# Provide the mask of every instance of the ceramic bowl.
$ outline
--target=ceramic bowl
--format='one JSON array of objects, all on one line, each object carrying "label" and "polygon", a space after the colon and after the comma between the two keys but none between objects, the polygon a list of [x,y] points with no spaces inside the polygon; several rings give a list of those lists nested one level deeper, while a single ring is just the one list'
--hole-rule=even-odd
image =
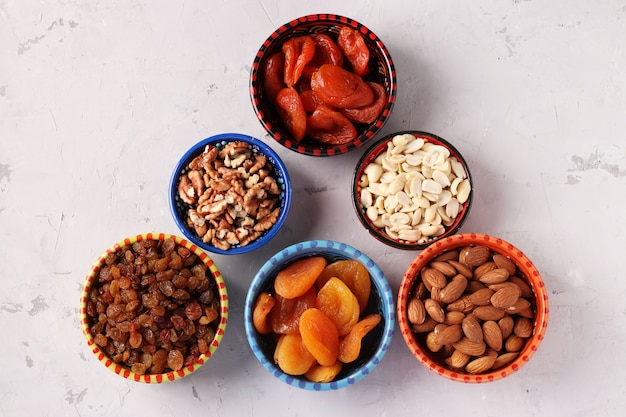
[{"label": "ceramic bowl", "polygon": [[[263,142],[250,136],[237,133],[225,133],[209,137],[199,142],[186,151],[177,163],[172,174],[169,187],[169,200],[171,213],[177,226],[187,239],[204,250],[218,254],[235,255],[253,251],[267,244],[278,232],[288,216],[292,194],[290,178],[285,164],[273,149]],[[208,148],[217,148],[219,154],[214,158],[216,162],[209,163],[210,169],[224,173],[210,173],[202,168],[197,171],[203,174],[199,191],[190,185],[189,178],[192,164]],[[233,146],[239,143],[248,146],[252,153],[248,159],[242,162],[235,156],[220,156],[225,148]],[[247,167],[248,161],[265,161],[264,167],[259,170],[259,166]],[[272,218],[271,226],[265,226],[265,220]],[[221,166],[226,164],[230,167],[215,168],[218,160]],[[272,206],[263,208],[265,201],[271,201]],[[261,198],[256,194],[260,186]],[[191,199],[186,199],[183,193],[187,193]],[[183,180],[187,181],[184,186],[180,184]],[[206,202],[200,208],[203,198]],[[267,210],[261,217],[262,210]],[[204,193],[204,197],[197,194]]]},{"label": "ceramic bowl", "polygon": [[[89,349],[104,366],[119,376],[142,383],[159,383],[177,380],[195,372],[211,358],[219,347],[227,326],[229,301],[226,285],[219,270],[211,258],[197,246],[179,237],[167,234],[147,233],[126,238],[110,247],[95,261],[86,277],[80,299],[80,320],[81,328]],[[158,280],[161,301],[148,295],[150,283]],[[157,356],[166,357],[156,352],[167,353],[168,360],[164,366],[156,368]],[[187,277],[188,273],[180,272],[183,268],[193,271],[194,279],[185,279],[182,285],[180,276]],[[172,327],[166,318],[180,318],[181,328]],[[213,317],[209,318],[202,308],[209,308]],[[184,361],[181,367],[174,363],[182,357]],[[192,291],[190,287],[193,280],[198,284]],[[115,308],[114,304],[125,306],[122,310]],[[164,279],[170,276],[179,275],[177,279]],[[116,324],[111,329],[109,321]],[[163,307],[167,300],[169,307]],[[190,309],[200,308],[192,313]],[[136,365],[137,361],[146,366]]]},{"label": "ceramic bowl", "polygon": [[[547,290],[539,272],[531,261],[520,249],[500,238],[482,234],[470,233],[456,235],[445,238],[429,246],[416,257],[407,270],[402,280],[397,299],[398,319],[399,327],[404,341],[415,358],[430,371],[451,380],[467,383],[485,383],[503,379],[518,371],[532,359],[544,338],[548,323],[549,310]],[[515,312],[515,307],[505,308],[504,317],[509,317],[516,322],[521,317],[526,326],[515,327],[510,331],[510,319],[484,316],[485,311],[478,312],[472,304],[466,305],[465,317],[474,316],[483,329],[483,342],[486,347],[485,353],[463,358],[459,354],[460,363],[444,359],[460,345],[444,346],[437,351],[437,335],[428,341],[430,330],[424,327],[426,320],[419,326],[410,321],[408,309],[414,297],[426,298],[433,297],[433,293],[427,291],[419,296],[420,283],[425,283],[431,278],[422,279],[424,270],[432,267],[431,261],[455,255],[454,250],[463,253],[468,247],[483,246],[489,248],[492,254],[504,255],[514,266],[515,276],[523,281],[520,288],[525,287],[522,297],[529,301],[530,308]],[[465,297],[480,286],[481,280],[488,281],[477,268],[471,267],[474,277],[469,279],[467,288],[461,297]],[[488,327],[489,333],[503,336],[502,347],[496,352],[498,345],[491,346],[484,330],[486,321],[496,322],[497,326]],[[483,360],[482,366],[479,361],[472,368],[469,364],[480,356],[496,356],[496,361],[487,370],[484,362],[491,364],[489,359]],[[441,332],[448,326],[459,323],[459,318],[447,314],[444,324],[433,332]],[[488,307],[501,306],[492,295],[486,303],[479,303],[478,298],[466,298]],[[441,289],[438,299],[445,312],[458,309],[441,301]],[[461,321],[461,339],[466,338],[471,332],[464,327],[468,324]],[[501,269],[503,261],[499,260],[497,267]],[[493,289],[497,290],[496,284],[491,284]],[[505,325],[505,320],[509,320],[509,326]]]},{"label": "ceramic bowl", "polygon": [[[271,138],[292,151],[309,156],[329,156],[342,154],[368,143],[384,125],[388,119],[395,102],[397,86],[395,69],[391,55],[380,38],[364,25],[350,18],[332,14],[312,14],[295,19],[280,26],[263,42],[253,61],[250,77],[250,95],[255,114]],[[348,143],[342,144],[321,143],[307,135],[300,141],[295,140],[277,113],[274,100],[264,92],[264,71],[268,58],[276,52],[280,52],[285,41],[292,38],[315,34],[329,35],[335,42],[342,27],[350,27],[360,33],[370,54],[368,75],[361,76],[363,80],[378,83],[384,87],[386,97],[384,107],[377,117],[369,123],[353,123],[357,133],[356,138]]]},{"label": "ceramic bowl", "polygon": [[[437,241],[457,233],[469,214],[473,197],[473,183],[468,165],[459,151],[449,142],[431,133],[409,130],[392,133],[382,138],[368,148],[357,163],[352,180],[352,202],[358,219],[365,229],[380,242],[395,248],[407,250],[420,250]],[[405,144],[408,137],[410,142]]]},{"label": "ceramic bowl", "polygon": [[[313,240],[297,243],[278,252],[263,265],[254,277],[247,293],[244,309],[244,322],[247,339],[254,354],[265,369],[272,375],[288,385],[307,390],[318,391],[337,390],[351,385],[362,379],[373,371],[388,350],[394,330],[395,312],[393,296],[386,278],[378,266],[364,253],[344,243],[326,240]],[[323,256],[329,262],[344,260],[355,260],[361,263],[368,271],[371,283],[371,291],[367,305],[360,315],[360,319],[367,315],[376,313],[381,315],[381,321],[363,338],[360,354],[355,361],[343,365],[341,372],[331,382],[312,382],[304,376],[295,376],[286,374],[274,362],[274,353],[276,346],[276,341],[273,333],[263,335],[256,331],[253,322],[253,311],[258,295],[263,292],[273,293],[274,283],[277,273],[286,266],[298,260],[313,256]]]}]

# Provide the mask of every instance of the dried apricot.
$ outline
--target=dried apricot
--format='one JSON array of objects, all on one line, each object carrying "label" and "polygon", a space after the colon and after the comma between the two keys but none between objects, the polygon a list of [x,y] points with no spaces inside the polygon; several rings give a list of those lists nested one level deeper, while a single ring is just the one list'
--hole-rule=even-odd
[{"label": "dried apricot", "polygon": [[341,361],[336,361],[335,363],[329,366],[325,366],[318,364],[314,364],[305,375],[310,381],[322,383],[327,383],[333,381],[337,375],[341,372],[343,365]]},{"label": "dried apricot", "polygon": [[324,313],[336,326],[340,336],[347,335],[358,320],[360,311],[358,300],[345,283],[338,278],[332,276],[317,293],[316,302],[316,307]]},{"label": "dried apricot", "polygon": [[325,283],[332,277],[336,277],[343,281],[356,297],[359,303],[360,313],[364,310],[368,303],[371,290],[371,285],[370,276],[366,268],[359,261],[353,260],[340,260],[327,265],[318,278],[316,282],[317,289],[322,288]]},{"label": "dried apricot", "polygon": [[319,256],[316,257],[302,258],[290,264],[280,271],[277,275],[274,284],[275,293],[287,299],[298,297],[306,293],[313,285],[320,274],[327,264],[326,258]]},{"label": "dried apricot", "polygon": [[269,318],[269,322],[273,332],[278,334],[291,333],[297,333],[299,320],[302,313],[309,308],[315,307],[316,301],[316,292],[313,286],[304,295],[291,299],[287,299],[277,294],[274,295],[275,304],[270,313]]},{"label": "dried apricot", "polygon": [[306,373],[311,367],[315,363],[315,359],[303,343],[302,337],[297,333],[280,335],[274,353],[274,360],[281,370],[286,373],[292,375],[301,375]]},{"label": "dried apricot", "polygon": [[311,87],[315,93],[323,102],[329,106],[339,108],[357,108],[367,106],[374,102],[374,94],[370,86],[359,76],[333,64],[325,64],[312,74],[311,81]]},{"label": "dried apricot", "polygon": [[255,304],[253,311],[253,324],[256,330],[257,331],[262,334],[267,334],[271,332],[272,328],[268,321],[268,316],[275,304],[275,300],[273,296],[266,292],[262,292],[258,297]]},{"label": "dried apricot", "polygon": [[330,366],[336,362],[338,354],[339,336],[335,324],[320,310],[316,308],[310,308],[301,315],[299,323],[299,330],[304,345],[310,353],[314,356],[318,363],[324,366]]},{"label": "dried apricot", "polygon": [[338,356],[339,361],[346,363],[350,363],[357,359],[360,353],[362,339],[375,327],[376,327],[381,320],[381,316],[378,314],[370,314],[355,324],[349,334],[340,341]]}]

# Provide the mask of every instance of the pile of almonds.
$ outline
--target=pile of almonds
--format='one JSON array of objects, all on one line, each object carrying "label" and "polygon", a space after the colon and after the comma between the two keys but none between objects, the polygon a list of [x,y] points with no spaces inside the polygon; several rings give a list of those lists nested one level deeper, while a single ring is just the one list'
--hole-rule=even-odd
[{"label": "pile of almonds", "polygon": [[417,338],[428,351],[454,371],[478,374],[500,368],[515,359],[533,332],[535,315],[533,291],[511,259],[484,246],[477,245],[444,252],[435,258],[420,271],[420,276],[415,282],[407,308],[407,317]]}]

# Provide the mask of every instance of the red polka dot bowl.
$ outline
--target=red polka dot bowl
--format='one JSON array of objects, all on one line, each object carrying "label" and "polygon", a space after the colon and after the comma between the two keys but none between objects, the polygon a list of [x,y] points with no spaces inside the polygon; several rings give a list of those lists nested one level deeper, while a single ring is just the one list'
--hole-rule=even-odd
[{"label": "red polka dot bowl", "polygon": [[[500,238],[484,234],[469,233],[450,236],[429,246],[414,259],[402,279],[397,300],[397,315],[400,330],[404,341],[415,358],[430,371],[451,380],[466,383],[485,383],[500,380],[515,373],[528,363],[535,354],[544,338],[548,323],[549,310],[547,291],[540,274],[532,262],[520,249]],[[463,264],[455,271],[444,275],[449,283],[456,279],[451,277],[465,274],[467,285],[457,303],[446,297],[444,293],[452,294],[451,287],[435,283],[437,274],[425,270],[446,271],[441,264],[456,265],[454,261]],[[523,312],[515,307],[507,307],[500,304],[501,299],[493,296],[501,287],[510,286],[511,280],[520,287],[519,298],[526,299]],[[512,268],[506,283],[495,283],[491,276],[484,275],[486,270],[505,269]],[[483,267],[474,262],[481,250],[474,251],[471,258],[466,257],[470,249],[479,246],[488,248],[480,262],[496,264]],[[434,314],[424,313],[415,298],[419,298]],[[504,314],[488,317],[496,307],[504,308]],[[479,295],[472,296],[479,288],[488,288],[494,291],[485,290]],[[476,322],[480,331],[478,335],[470,327],[476,328]],[[500,335],[500,345],[494,335]],[[437,307],[442,307],[443,317]],[[476,310],[479,305],[486,307]]]},{"label": "red polka dot bowl", "polygon": [[[372,140],[388,120],[396,99],[397,84],[394,64],[390,54],[382,40],[373,32],[361,23],[347,17],[331,14],[313,14],[297,18],[280,26],[263,42],[254,59],[250,73],[249,88],[253,109],[258,119],[270,137],[285,147],[297,153],[310,156],[330,156],[342,154],[359,147]],[[369,54],[369,58],[366,73],[360,76],[363,81],[383,86],[376,95],[384,104],[376,117],[356,117],[334,108],[340,115],[332,115],[334,129],[350,128],[350,121],[356,132],[356,137],[347,142],[335,140],[322,142],[312,138],[309,129],[303,139],[297,140],[284,122],[285,118],[280,116],[276,104],[276,91],[287,86],[284,82],[284,65],[274,57],[281,55],[284,43],[294,38],[313,36],[324,41],[316,41],[315,51],[322,50],[336,50],[340,31],[346,27],[352,29],[362,38]],[[306,104],[303,91],[311,89],[310,80],[318,62],[322,62],[315,55],[293,87]],[[352,72],[351,62],[347,58],[342,60],[341,67]],[[308,119],[316,108],[315,105],[305,105]],[[322,49],[320,42],[331,46]],[[273,77],[270,70],[273,66],[276,70]],[[282,80],[276,77],[275,74],[283,74]],[[345,124],[344,113],[350,120]],[[384,89],[384,96],[380,93]],[[276,87],[267,88],[271,85]]]},{"label": "red polka dot bowl", "polygon": [[157,384],[178,380],[198,370],[214,355],[222,340],[228,323],[229,301],[226,285],[220,272],[213,260],[197,246],[177,236],[161,233],[148,233],[128,237],[110,247],[95,261],[86,277],[80,299],[80,325],[89,349],[104,366],[119,376],[136,382]]}]

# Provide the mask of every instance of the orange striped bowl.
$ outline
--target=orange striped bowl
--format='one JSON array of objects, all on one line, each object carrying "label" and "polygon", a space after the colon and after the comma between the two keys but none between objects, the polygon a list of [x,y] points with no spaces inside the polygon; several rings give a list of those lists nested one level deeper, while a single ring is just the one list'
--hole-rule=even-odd
[{"label": "orange striped bowl", "polygon": [[[404,341],[415,358],[429,370],[450,380],[468,383],[486,383],[502,379],[514,373],[527,364],[536,352],[543,339],[547,328],[549,312],[547,291],[540,274],[528,257],[513,245],[499,238],[483,234],[469,233],[450,236],[434,243],[421,252],[413,261],[407,270],[401,282],[397,302],[397,314],[399,326]],[[407,315],[407,306],[412,294],[416,282],[420,281],[420,271],[433,259],[446,251],[464,248],[473,245],[481,245],[489,247],[492,251],[505,255],[516,264],[519,278],[525,279],[532,289],[533,296],[530,300],[534,310],[534,328],[533,332],[519,352],[515,359],[502,367],[495,369],[491,369],[483,373],[472,374],[459,369],[452,369],[442,360],[442,356],[432,352],[427,348],[423,337],[418,337],[413,331]]]},{"label": "orange striped bowl", "polygon": [[[133,381],[155,384],[178,380],[196,371],[211,358],[219,346],[223,337],[227,326],[229,301],[226,286],[222,275],[213,261],[208,255],[195,245],[182,238],[173,235],[161,233],[147,233],[126,238],[107,249],[94,263],[86,277],[80,299],[80,323],[82,332],[89,348],[95,356],[104,366],[118,375]],[[187,365],[176,371],[154,374],[147,373],[142,375],[134,372],[128,367],[113,361],[95,342],[90,329],[91,323],[87,305],[91,289],[98,281],[99,272],[104,265],[108,255],[120,251],[122,248],[144,240],[153,240],[162,241],[173,237],[176,244],[186,248],[199,257],[207,267],[209,275],[215,280],[217,291],[216,295],[219,299],[219,314],[215,336],[208,346],[208,351],[199,355],[195,363]]]}]

